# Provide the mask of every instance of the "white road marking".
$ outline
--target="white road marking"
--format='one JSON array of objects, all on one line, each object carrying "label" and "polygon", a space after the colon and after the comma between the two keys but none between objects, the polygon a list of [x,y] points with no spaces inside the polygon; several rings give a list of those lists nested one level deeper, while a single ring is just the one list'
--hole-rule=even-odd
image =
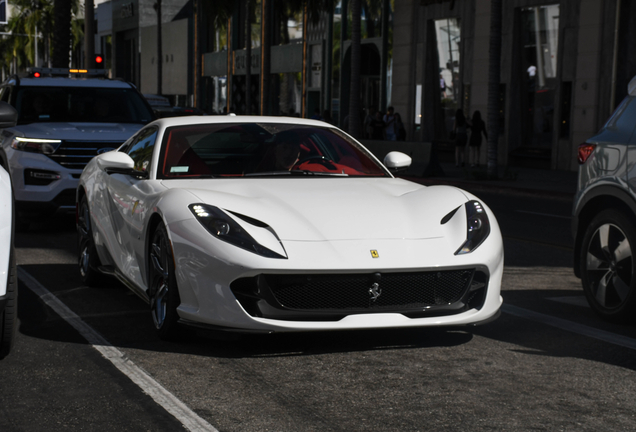
[{"label": "white road marking", "polygon": [[511,315],[535,321],[555,327],[564,330],[582,335],[627,348],[636,350],[636,339],[620,335],[563,319],[544,314],[507,304],[502,305],[502,311]]},{"label": "white road marking", "polygon": [[571,216],[568,216],[556,215],[544,213],[529,211],[520,210],[516,210],[516,212],[528,214],[541,216],[558,218],[567,219],[571,219]]},{"label": "white road marking", "polygon": [[195,432],[217,432],[219,431],[189,408],[143,370],[137,366],[119,350],[113,346],[101,335],[86,323],[76,314],[27,272],[18,265],[18,278],[32,291],[37,295],[50,307],[66,321],[74,327],[96,350],[136,384],[157,403],[181,422],[186,429]]},{"label": "white road marking", "polygon": [[589,308],[589,305],[585,296],[565,296],[561,297],[546,297],[546,299],[557,302],[576,306]]}]

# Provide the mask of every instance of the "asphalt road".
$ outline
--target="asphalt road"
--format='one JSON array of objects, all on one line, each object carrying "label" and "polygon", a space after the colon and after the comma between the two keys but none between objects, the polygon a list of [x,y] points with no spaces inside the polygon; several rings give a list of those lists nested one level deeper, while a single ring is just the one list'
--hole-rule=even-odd
[{"label": "asphalt road", "polygon": [[500,319],[481,327],[462,329],[371,331],[255,336],[188,332],[180,343],[162,342],[155,336],[147,306],[121,285],[107,278],[102,288],[83,287],[77,274],[74,223],[60,218],[35,226],[31,232],[17,235],[16,243],[20,277],[19,332],[14,351],[0,363],[0,431],[167,431],[190,430],[247,431],[420,431],[429,430],[510,431],[557,430],[561,431],[636,430],[636,327],[612,325],[599,320],[585,304],[578,279],[573,276],[569,214],[572,204],[563,201],[478,193],[497,215],[505,240],[504,308]]}]

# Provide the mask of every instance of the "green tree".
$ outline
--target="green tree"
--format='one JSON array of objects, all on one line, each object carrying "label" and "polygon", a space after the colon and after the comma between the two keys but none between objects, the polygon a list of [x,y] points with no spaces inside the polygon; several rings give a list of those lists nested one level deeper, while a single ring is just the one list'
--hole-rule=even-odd
[{"label": "green tree", "polygon": [[[13,62],[15,68],[22,69],[35,63],[35,47],[41,57],[44,53],[45,60],[49,58],[50,39],[53,27],[53,3],[49,0],[15,0],[12,4],[14,8],[12,16],[8,21],[7,30],[12,33],[2,41],[2,50],[5,63],[9,64]],[[38,33],[42,33],[42,39],[36,43],[36,38]]]}]

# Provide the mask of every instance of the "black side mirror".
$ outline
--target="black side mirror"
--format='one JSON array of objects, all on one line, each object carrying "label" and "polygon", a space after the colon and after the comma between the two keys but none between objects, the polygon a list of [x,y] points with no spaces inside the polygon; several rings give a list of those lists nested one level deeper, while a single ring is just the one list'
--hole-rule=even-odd
[{"label": "black side mirror", "polygon": [[5,102],[0,101],[0,128],[7,128],[15,126],[17,122],[18,117],[18,113],[12,106]]}]

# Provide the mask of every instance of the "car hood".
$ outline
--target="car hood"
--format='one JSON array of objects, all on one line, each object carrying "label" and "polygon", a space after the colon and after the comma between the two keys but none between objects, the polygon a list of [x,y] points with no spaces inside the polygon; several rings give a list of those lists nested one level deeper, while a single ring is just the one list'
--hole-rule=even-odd
[{"label": "car hood", "polygon": [[44,138],[69,140],[110,141],[119,141],[123,142],[143,126],[143,124],[129,123],[90,123],[68,122],[58,122],[54,123],[34,123],[16,126],[12,129],[16,135],[32,138]]},{"label": "car hood", "polygon": [[[459,189],[446,186],[427,187],[399,179],[374,178],[370,179],[351,178],[281,179],[270,179],[202,180],[171,180],[162,182],[168,188],[186,189],[196,197],[197,202],[213,205],[226,211],[256,219],[270,226],[282,241],[322,241],[376,239],[418,239],[443,237],[445,232],[440,222],[443,217],[466,202],[468,198]],[[246,222],[236,219],[241,225]]]}]

